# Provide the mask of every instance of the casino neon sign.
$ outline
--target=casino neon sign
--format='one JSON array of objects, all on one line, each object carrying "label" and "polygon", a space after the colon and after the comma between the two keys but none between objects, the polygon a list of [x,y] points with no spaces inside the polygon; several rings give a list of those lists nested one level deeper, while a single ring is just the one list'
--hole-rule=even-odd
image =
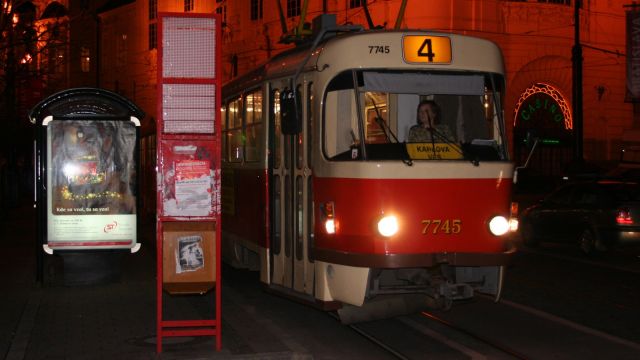
[{"label": "casino neon sign", "polygon": [[536,124],[539,126],[547,128],[562,128],[567,131],[573,129],[573,121],[569,104],[564,99],[561,93],[554,87],[550,85],[542,83],[537,83],[525,90],[520,97],[516,105],[515,112],[514,126],[523,125],[533,126],[533,122],[538,122],[543,121],[547,124]]}]

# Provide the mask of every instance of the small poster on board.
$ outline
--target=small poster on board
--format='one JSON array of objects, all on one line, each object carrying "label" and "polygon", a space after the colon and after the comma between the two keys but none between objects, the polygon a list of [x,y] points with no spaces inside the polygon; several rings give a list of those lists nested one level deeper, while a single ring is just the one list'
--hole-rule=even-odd
[{"label": "small poster on board", "polygon": [[195,271],[204,267],[204,260],[203,241],[202,236],[195,235],[197,236],[185,236],[177,238],[178,245],[176,248],[176,273],[178,274],[190,271]]}]

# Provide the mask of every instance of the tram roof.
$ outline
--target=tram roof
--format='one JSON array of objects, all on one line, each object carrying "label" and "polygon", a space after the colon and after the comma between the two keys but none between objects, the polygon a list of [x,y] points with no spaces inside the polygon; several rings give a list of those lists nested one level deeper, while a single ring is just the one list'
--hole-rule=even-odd
[{"label": "tram roof", "polygon": [[[403,62],[402,56],[395,56],[394,61],[382,63],[377,59],[363,58],[361,53],[353,51],[354,47],[363,43],[368,45],[366,37],[376,38],[370,45],[379,45],[382,40],[393,41],[405,35],[426,35],[447,37],[451,39],[452,56],[453,60],[443,68],[443,64],[421,64],[422,69],[429,68],[440,70],[462,70],[499,73],[504,73],[504,64],[501,52],[495,43],[486,39],[464,35],[423,30],[370,30],[344,34],[328,37],[322,41],[314,52],[307,60],[304,70],[311,70],[317,66],[319,61],[326,63],[330,58],[334,72],[345,69],[370,68],[383,68],[409,70],[416,66]],[[248,72],[227,82],[224,86],[224,92],[235,94],[245,89],[253,87],[265,80],[294,75],[311,50],[311,42],[279,53],[262,64]]]}]

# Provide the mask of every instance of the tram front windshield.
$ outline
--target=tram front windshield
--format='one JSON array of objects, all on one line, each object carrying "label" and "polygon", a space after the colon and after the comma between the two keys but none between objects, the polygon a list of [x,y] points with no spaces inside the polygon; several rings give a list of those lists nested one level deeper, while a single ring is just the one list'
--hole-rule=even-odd
[{"label": "tram front windshield", "polygon": [[393,160],[412,161],[416,160],[503,161],[507,159],[506,141],[501,106],[503,91],[503,76],[496,74],[465,72],[434,72],[354,71],[342,72],[330,82],[325,94],[323,124],[324,134],[323,147],[325,155],[333,161]]}]

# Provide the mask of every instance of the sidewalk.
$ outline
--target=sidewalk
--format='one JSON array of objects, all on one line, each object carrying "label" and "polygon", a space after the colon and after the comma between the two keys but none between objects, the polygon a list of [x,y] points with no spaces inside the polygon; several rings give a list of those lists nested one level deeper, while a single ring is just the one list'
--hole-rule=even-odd
[{"label": "sidewalk", "polygon": [[35,280],[35,261],[34,250],[35,229],[30,224],[34,218],[34,212],[26,206],[16,209],[9,209],[0,220],[0,255],[0,283],[4,286],[0,298],[0,356],[6,354],[11,344],[11,339],[20,320],[22,314],[32,292],[36,291]]},{"label": "sidewalk", "polygon": [[[0,223],[0,242],[3,254],[0,258],[0,280],[4,286],[0,309],[0,359],[155,359],[156,290],[155,285],[155,250],[148,244],[144,244],[138,253],[123,256],[121,281],[98,285],[65,286],[63,279],[62,262],[58,256],[45,255],[43,284],[36,284],[35,212],[28,204],[13,210]],[[165,338],[162,359],[194,358],[213,355],[219,357],[230,356],[229,352],[215,352],[215,343],[212,337],[195,338]],[[187,297],[174,301],[166,300],[165,313],[181,318],[203,318]],[[212,301],[208,307],[213,308]]]},{"label": "sidewalk", "polygon": [[[222,350],[216,353],[214,336],[164,338],[162,355],[156,355],[156,330],[155,247],[144,238],[140,252],[123,256],[121,277],[119,281],[98,285],[66,286],[62,276],[61,259],[57,256],[45,255],[44,280],[41,285],[36,283],[35,217],[33,208],[25,205],[10,212],[8,218],[0,220],[0,242],[2,249],[0,260],[0,280],[4,286],[0,300],[0,359],[15,360],[48,359],[170,359],[343,359],[390,359],[388,354],[323,312],[289,300],[267,294],[261,290],[257,272],[242,271],[225,268],[222,295]],[[213,319],[213,291],[203,296],[164,296],[165,320]]]}]

